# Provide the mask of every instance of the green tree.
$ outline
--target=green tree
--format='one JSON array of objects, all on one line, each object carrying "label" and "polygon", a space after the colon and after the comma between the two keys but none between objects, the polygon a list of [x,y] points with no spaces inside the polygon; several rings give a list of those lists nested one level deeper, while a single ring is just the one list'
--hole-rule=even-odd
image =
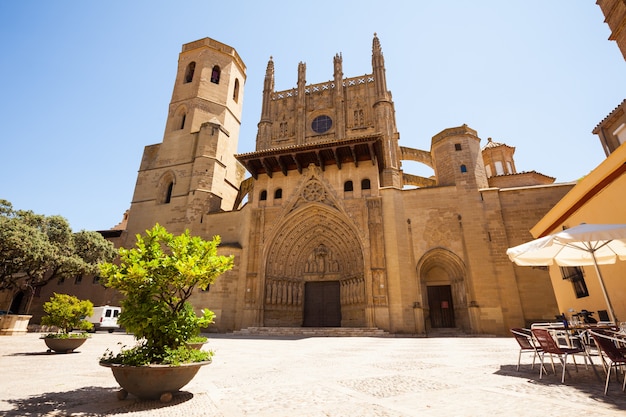
[{"label": "green tree", "polygon": [[118,319],[119,323],[142,343],[140,347],[149,363],[160,363],[170,350],[175,350],[182,346],[192,337],[199,333],[199,329],[213,322],[214,313],[204,308],[202,316],[197,316],[188,300],[195,288],[206,289],[219,275],[233,268],[233,256],[217,255],[217,248],[220,242],[219,235],[208,241],[196,236],[191,236],[188,230],[176,237],[157,223],[151,230],[147,230],[144,236],[138,234],[135,248],[129,249],[119,248],[120,264],[106,263],[100,265],[101,273],[106,286],[114,288],[121,292],[125,297],[121,302],[122,311]]},{"label": "green tree", "polygon": [[77,275],[98,273],[97,263],[113,261],[117,253],[112,243],[103,238],[99,233],[84,231],[73,233],[66,219],[58,215],[46,216],[23,210],[14,210],[10,202],[0,199],[0,290],[15,292],[20,289],[29,289],[32,295],[36,287],[43,286],[51,280],[59,278],[69,278]]},{"label": "green tree", "polygon": [[94,325],[83,318],[93,314],[93,305],[91,301],[87,300],[80,300],[76,297],[71,295],[54,293],[49,302],[43,303],[43,309],[46,314],[42,317],[41,324],[58,327],[63,334],[67,334],[74,329],[83,330],[90,330]]}]

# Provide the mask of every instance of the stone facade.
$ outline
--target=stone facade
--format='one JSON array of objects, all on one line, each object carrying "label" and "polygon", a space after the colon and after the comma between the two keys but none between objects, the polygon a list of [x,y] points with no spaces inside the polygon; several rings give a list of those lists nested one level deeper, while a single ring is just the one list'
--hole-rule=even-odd
[{"label": "stone facade", "polygon": [[[399,334],[424,334],[439,328],[455,328],[466,333],[506,335],[510,327],[523,326],[534,320],[551,320],[558,311],[547,270],[514,267],[505,254],[507,248],[531,239],[530,228],[572,188],[573,184],[553,184],[554,179],[534,172],[517,174],[513,158],[514,148],[490,141],[482,150],[477,132],[466,125],[449,128],[433,136],[429,150],[400,147],[393,102],[387,87],[382,47],[376,34],[372,46],[372,73],[344,79],[341,55],[334,56],[332,80],[306,85],[306,64],[299,64],[297,86],[287,91],[274,91],[274,62],[268,61],[263,90],[263,102],[255,151],[236,155],[246,66],[233,48],[208,38],[183,45],[162,143],[145,147],[127,220],[110,238],[119,246],[132,247],[135,236],[158,222],[175,234],[187,229],[206,238],[221,235],[220,253],[235,255],[235,268],[219,278],[209,290],[196,292],[191,300],[198,309],[209,307],[218,315],[213,331],[226,332],[257,326],[363,327],[380,329]],[[402,172],[402,159],[420,162],[434,169],[434,176],[425,178]],[[87,298],[103,291],[101,285],[72,289],[71,283],[48,285],[54,292],[77,292]],[[511,168],[498,174],[496,164]],[[115,296],[107,296],[106,302],[116,303]]]}]

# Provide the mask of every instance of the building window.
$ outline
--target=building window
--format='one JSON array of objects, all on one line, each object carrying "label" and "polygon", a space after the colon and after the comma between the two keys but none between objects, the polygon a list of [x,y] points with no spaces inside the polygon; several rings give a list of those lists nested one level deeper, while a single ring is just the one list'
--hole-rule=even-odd
[{"label": "building window", "polygon": [[490,164],[485,166],[487,176],[488,178],[492,177],[492,173]]},{"label": "building window", "polygon": [[494,162],[496,173],[496,175],[503,175],[505,174],[503,166],[502,161],[496,161]]},{"label": "building window", "polygon": [[562,278],[566,279],[571,281],[576,297],[577,298],[581,298],[589,296],[588,290],[585,282],[582,268],[576,266],[572,267],[560,267]]},{"label": "building window", "polygon": [[219,84],[221,71],[219,66],[215,65],[212,70],[211,77],[211,82],[217,84]]},{"label": "building window", "polygon": [[462,147],[460,143],[457,143],[453,146],[455,146],[455,151],[461,151],[462,149]]},{"label": "building window", "polygon": [[65,279],[64,277],[60,277],[57,282],[58,285],[60,285],[64,283]]},{"label": "building window", "polygon": [[189,63],[186,69],[184,80],[184,83],[188,83],[192,81],[194,75],[196,63],[194,62],[190,62],[192,63]]},{"label": "building window", "polygon": [[356,127],[364,126],[364,113],[362,109],[356,109],[358,110],[354,110],[354,120],[353,122]]},{"label": "building window", "polygon": [[465,166],[464,164],[460,166],[460,172],[462,173],[466,173],[467,171],[467,169],[466,164]]},{"label": "building window", "polygon": [[267,200],[267,192],[268,191],[265,190],[261,191],[260,196],[260,200],[263,201]]},{"label": "building window", "polygon": [[626,124],[622,123],[618,128],[614,130],[613,134],[618,140],[619,144],[623,144],[626,140]]},{"label": "building window", "polygon": [[173,189],[174,182],[170,182],[168,185],[163,203],[165,204],[169,204],[171,201],[171,200]]},{"label": "building window", "polygon": [[238,102],[239,94],[239,80],[237,79],[235,79],[234,87],[233,92],[233,100],[236,102]]},{"label": "building window", "polygon": [[363,179],[361,182],[361,189],[363,190],[367,190],[371,189],[371,184],[369,179]]},{"label": "building window", "polygon": [[311,127],[313,131],[319,134],[323,133],[331,129],[332,125],[332,120],[329,116],[323,115],[315,118],[312,123]]},{"label": "building window", "polygon": [[172,131],[181,130],[185,127],[186,119],[186,115],[187,111],[185,107],[181,105],[176,111],[172,119],[172,122],[171,127]]},{"label": "building window", "polygon": [[95,275],[93,278],[93,279],[92,283],[95,284],[99,284],[101,279],[99,275]]},{"label": "building window", "polygon": [[74,284],[76,284],[76,285],[81,283],[82,281],[82,277],[83,279],[82,275],[77,275],[74,280]]},{"label": "building window", "polygon": [[283,189],[280,188],[276,189],[274,195],[274,199],[281,199],[282,197],[282,190]]},{"label": "building window", "polygon": [[353,191],[353,182],[351,181],[346,181],[344,184],[344,192],[349,192]]}]

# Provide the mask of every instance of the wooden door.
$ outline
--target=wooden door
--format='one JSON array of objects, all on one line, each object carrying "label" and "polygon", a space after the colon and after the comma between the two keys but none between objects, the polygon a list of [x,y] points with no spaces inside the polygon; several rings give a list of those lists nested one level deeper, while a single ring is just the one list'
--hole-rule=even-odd
[{"label": "wooden door", "polygon": [[432,328],[451,328],[455,327],[454,310],[452,300],[452,295],[451,286],[447,285],[440,286],[427,286],[429,308],[430,312],[430,320]]},{"label": "wooden door", "polygon": [[305,283],[304,305],[304,316],[303,327],[341,327],[340,281],[321,281],[319,282],[309,282]]}]

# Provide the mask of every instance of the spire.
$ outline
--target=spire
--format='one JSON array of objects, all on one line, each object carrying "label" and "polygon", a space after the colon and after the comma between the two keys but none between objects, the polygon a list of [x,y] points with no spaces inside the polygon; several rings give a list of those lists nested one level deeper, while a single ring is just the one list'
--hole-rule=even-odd
[{"label": "spire", "polygon": [[375,32],[374,34],[372,52],[372,67],[376,85],[376,91],[377,99],[380,100],[389,101],[389,98],[387,90],[384,59],[380,42]]},{"label": "spire", "polygon": [[305,124],[306,96],[305,92],[306,82],[306,64],[303,62],[299,62],[298,67],[297,94],[298,94],[296,104],[296,123],[295,132],[296,144],[299,145],[305,143],[306,128]]},{"label": "spire", "polygon": [[299,89],[303,88],[306,84],[306,63],[303,62],[299,62],[298,67],[298,89]]},{"label": "spire", "polygon": [[343,78],[342,65],[342,56],[339,52],[339,54],[336,54],[333,60],[334,66],[334,77],[335,81],[344,79]]},{"label": "spire", "polygon": [[274,90],[274,66],[273,59],[271,55],[267,65],[266,72],[264,82],[263,97],[261,121],[269,120],[270,114],[270,103],[271,95]]}]

